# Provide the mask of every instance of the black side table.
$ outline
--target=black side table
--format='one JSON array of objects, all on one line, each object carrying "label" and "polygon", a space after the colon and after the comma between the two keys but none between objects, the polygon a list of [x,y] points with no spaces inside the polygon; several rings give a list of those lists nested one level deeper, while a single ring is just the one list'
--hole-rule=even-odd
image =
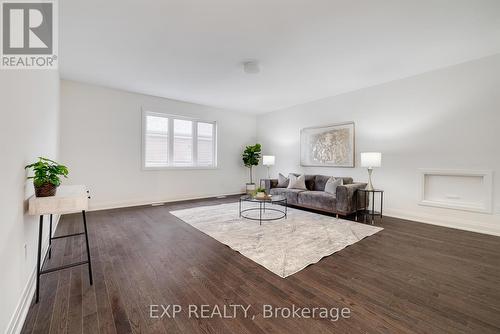
[{"label": "black side table", "polygon": [[[379,189],[367,190],[369,189],[358,189],[358,191],[366,193],[364,194],[365,202],[363,207],[365,208],[365,213],[367,213],[372,216],[371,217],[371,223],[373,226],[374,222],[374,218],[376,215],[380,215],[381,220],[382,219],[383,205],[383,195],[384,191]],[[379,213],[375,212],[375,196],[376,192],[380,194],[380,211]],[[371,201],[371,211],[369,208],[370,194],[372,198]],[[358,206],[356,207],[356,211],[357,213]]]}]

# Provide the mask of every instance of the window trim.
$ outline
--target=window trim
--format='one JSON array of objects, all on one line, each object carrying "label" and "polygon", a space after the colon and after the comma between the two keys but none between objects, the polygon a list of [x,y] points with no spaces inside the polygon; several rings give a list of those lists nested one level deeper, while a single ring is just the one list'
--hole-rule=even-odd
[{"label": "window trim", "polygon": [[[207,120],[199,118],[190,117],[153,111],[149,108],[144,108],[143,106],[141,116],[141,152],[141,169],[145,171],[164,170],[209,170],[218,169],[218,126],[217,121]],[[197,134],[198,128],[197,126],[198,122],[213,124],[213,143],[214,155],[213,153],[214,162],[212,166],[204,165],[200,166],[196,165],[190,166],[178,166],[170,165],[173,160],[173,152],[174,138],[173,129],[174,119],[192,121],[192,140],[193,144],[192,157],[193,164],[197,164],[197,153],[198,141]],[[155,116],[168,118],[168,166],[146,166],[146,116]]]}]

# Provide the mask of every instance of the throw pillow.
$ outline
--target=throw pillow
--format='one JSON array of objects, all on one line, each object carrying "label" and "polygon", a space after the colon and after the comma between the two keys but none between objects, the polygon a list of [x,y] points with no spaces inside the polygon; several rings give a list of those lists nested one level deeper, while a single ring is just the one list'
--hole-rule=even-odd
[{"label": "throw pillow", "polygon": [[289,174],[289,183],[287,188],[290,189],[296,189],[307,190],[305,183],[305,175],[299,175]]},{"label": "throw pillow", "polygon": [[280,188],[287,188],[289,184],[289,178],[286,177],[280,173],[279,172],[278,178],[278,182],[277,187]]},{"label": "throw pillow", "polygon": [[337,188],[339,185],[343,185],[343,179],[341,178],[335,179],[337,178],[332,177],[326,182],[324,191],[332,195],[336,196],[336,192]]}]

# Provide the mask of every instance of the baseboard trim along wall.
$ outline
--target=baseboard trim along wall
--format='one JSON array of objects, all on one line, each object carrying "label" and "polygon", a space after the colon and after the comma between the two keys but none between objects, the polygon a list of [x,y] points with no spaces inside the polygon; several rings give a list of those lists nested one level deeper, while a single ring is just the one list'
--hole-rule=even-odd
[{"label": "baseboard trim along wall", "polygon": [[384,215],[396,218],[408,220],[417,222],[462,230],[479,233],[500,236],[500,218],[498,224],[494,225],[483,222],[474,221],[441,215],[433,215],[425,216],[419,213],[406,211],[407,210],[389,209],[384,209]]},{"label": "baseboard trim along wall", "polygon": [[[19,334],[21,331],[27,316],[32,300],[34,296],[36,285],[36,271],[37,269],[35,265],[22,293],[21,297],[13,314],[5,332],[5,334]],[[42,246],[42,258],[44,258],[48,250],[49,245],[48,240],[44,240]],[[55,232],[57,228],[60,219],[60,215],[55,215],[53,222],[53,232]]]},{"label": "baseboard trim along wall", "polygon": [[191,197],[182,197],[173,199],[157,200],[159,199],[141,200],[136,200],[113,202],[106,202],[94,204],[90,203],[89,207],[89,211],[97,211],[115,209],[131,207],[149,205],[158,205],[164,203],[180,202],[182,201],[197,200],[213,198],[224,196],[242,195],[245,193],[240,191],[240,192],[227,193],[219,194],[206,195]]},{"label": "baseboard trim along wall", "polygon": [[[419,213],[404,210],[392,209],[384,209],[384,214],[386,216],[434,225],[473,232],[500,236],[500,224],[497,226],[482,222],[474,222],[475,226],[471,226],[472,222],[468,220],[440,215],[432,215],[426,216]],[[89,211],[98,211],[148,205],[160,205],[163,203],[167,203],[214,198],[221,196],[243,195],[243,192],[236,192],[234,193],[207,195],[195,197],[187,197],[163,200],[143,200],[101,203],[95,205],[91,205]]]},{"label": "baseboard trim along wall", "polygon": [[[474,222],[475,226],[471,226],[472,222],[468,220],[440,215],[430,215],[426,216],[419,213],[404,210],[392,209],[384,209],[385,216],[388,216],[423,223],[473,232],[500,236],[500,224],[496,226],[482,222]],[[163,203],[167,203],[214,198],[221,196],[226,196],[241,195],[245,193],[241,192],[235,192],[233,193],[217,194],[192,197],[184,197],[172,199],[160,200],[137,200],[117,202],[99,203],[90,206],[89,211],[97,211],[149,205],[160,205]]]}]

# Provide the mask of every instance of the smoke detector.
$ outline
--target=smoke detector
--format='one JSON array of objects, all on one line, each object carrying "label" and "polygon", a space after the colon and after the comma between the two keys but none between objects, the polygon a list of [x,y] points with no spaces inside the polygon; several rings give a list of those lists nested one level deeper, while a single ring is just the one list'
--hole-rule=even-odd
[{"label": "smoke detector", "polygon": [[245,73],[250,74],[255,74],[260,72],[260,69],[258,61],[253,60],[251,61],[247,61],[243,62],[243,69]]}]

